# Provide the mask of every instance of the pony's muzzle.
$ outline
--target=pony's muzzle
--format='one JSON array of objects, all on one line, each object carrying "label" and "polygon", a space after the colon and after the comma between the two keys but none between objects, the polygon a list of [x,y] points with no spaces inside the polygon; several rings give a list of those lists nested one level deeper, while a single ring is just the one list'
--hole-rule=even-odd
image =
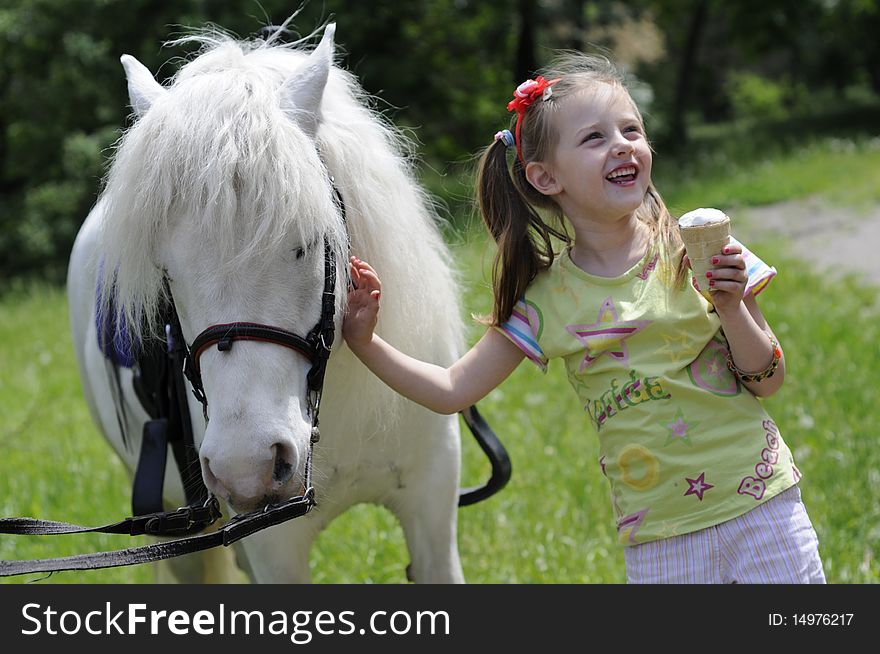
[{"label": "pony's muzzle", "polygon": [[202,472],[206,486],[216,495],[223,498],[237,510],[251,510],[262,507],[266,502],[266,498],[291,495],[294,479],[299,468],[299,458],[294,448],[284,443],[276,442],[268,448],[264,457],[229,458],[202,452]]}]

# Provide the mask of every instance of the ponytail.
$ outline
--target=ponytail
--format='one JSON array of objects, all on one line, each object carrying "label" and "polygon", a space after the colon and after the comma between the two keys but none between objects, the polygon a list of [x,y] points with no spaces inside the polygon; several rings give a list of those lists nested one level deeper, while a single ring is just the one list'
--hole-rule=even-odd
[{"label": "ponytail", "polygon": [[[572,241],[562,227],[562,215],[555,203],[535,190],[526,179],[524,169],[518,159],[514,161],[512,172],[508,166],[507,149],[501,141],[495,141],[481,156],[477,176],[477,195],[480,212],[487,228],[497,246],[492,273],[494,305],[490,323],[497,326],[509,319],[517,302],[523,297],[528,286],[541,271],[548,269],[555,255],[552,241],[554,237],[568,244]],[[553,213],[560,227],[549,226],[533,206],[542,207]]]}]

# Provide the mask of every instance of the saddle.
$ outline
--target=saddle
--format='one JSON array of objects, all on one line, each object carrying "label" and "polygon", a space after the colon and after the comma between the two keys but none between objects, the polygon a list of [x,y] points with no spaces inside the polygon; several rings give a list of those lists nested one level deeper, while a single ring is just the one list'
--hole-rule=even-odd
[{"label": "saddle", "polygon": [[[96,314],[98,345],[117,373],[119,367],[132,369],[132,386],[139,402],[151,419],[144,424],[141,448],[132,490],[132,511],[135,516],[162,512],[164,508],[162,499],[168,450],[170,446],[181,477],[187,506],[203,506],[210,495],[202,479],[187,400],[187,384],[183,374],[184,342],[173,301],[167,300],[160,309],[157,322],[166,339],[149,338],[136,342],[129,336],[130,332],[111,302],[105,315],[99,308]],[[122,389],[119,374],[114,374],[120,398]],[[187,533],[195,533],[206,525],[195,524]],[[124,419],[119,418],[125,442]],[[117,402],[117,412],[123,410]]]}]

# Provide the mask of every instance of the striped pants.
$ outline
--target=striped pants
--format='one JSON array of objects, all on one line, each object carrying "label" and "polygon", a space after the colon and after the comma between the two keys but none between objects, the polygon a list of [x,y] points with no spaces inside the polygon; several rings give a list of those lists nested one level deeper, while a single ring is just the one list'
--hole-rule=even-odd
[{"label": "striped pants", "polygon": [[670,583],[693,584],[720,583],[826,583],[818,549],[818,540],[796,485],[780,494],[735,519],[695,532],[624,548],[628,583]]}]

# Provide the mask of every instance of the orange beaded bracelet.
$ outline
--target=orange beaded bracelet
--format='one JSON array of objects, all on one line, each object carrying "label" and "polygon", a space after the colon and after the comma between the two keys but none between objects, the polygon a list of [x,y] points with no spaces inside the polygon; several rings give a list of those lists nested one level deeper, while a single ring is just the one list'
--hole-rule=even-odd
[{"label": "orange beaded bracelet", "polygon": [[738,368],[733,360],[732,354],[728,351],[727,360],[727,367],[732,372],[743,382],[759,382],[770,377],[775,373],[782,356],[782,351],[776,339],[772,336],[768,335],[772,348],[772,359],[769,365],[764,370],[754,373],[747,373]]}]

